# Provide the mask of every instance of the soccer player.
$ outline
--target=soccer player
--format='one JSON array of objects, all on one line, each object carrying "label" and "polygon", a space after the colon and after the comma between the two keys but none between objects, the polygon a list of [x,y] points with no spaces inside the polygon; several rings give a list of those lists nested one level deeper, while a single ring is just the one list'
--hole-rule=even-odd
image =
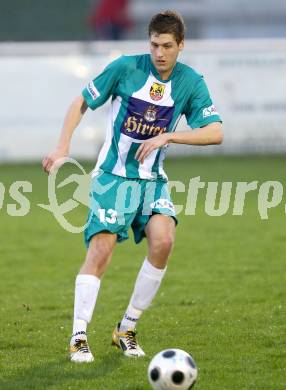
[{"label": "soccer player", "polygon": [[[154,15],[149,24],[150,54],[123,56],[110,63],[83,91],[72,103],[66,115],[57,149],[43,160],[43,169],[49,173],[57,159],[68,155],[71,138],[74,130],[88,108],[93,110],[102,105],[111,97],[111,107],[106,139],[101,151],[93,174],[91,194],[91,207],[89,213],[89,224],[85,231],[85,241],[88,248],[85,260],[76,278],[75,291],[73,332],[70,344],[70,359],[75,362],[93,362],[93,356],[87,341],[87,326],[92,317],[103,275],[110,262],[115,244],[128,238],[127,230],[132,227],[136,244],[146,237],[148,245],[148,251],[136,280],[133,293],[123,317],[116,326],[112,335],[112,343],[127,356],[135,357],[144,356],[144,352],[137,342],[135,327],[143,311],[148,308],[156,294],[166,271],[167,263],[174,242],[176,219],[173,205],[167,189],[167,177],[163,169],[163,162],[167,146],[171,143],[198,145],[220,144],[222,140],[221,120],[213,104],[203,77],[190,67],[177,61],[178,56],[184,45],[185,26],[181,16],[177,12],[167,11]],[[182,114],[186,117],[188,125],[192,128],[182,132],[174,132]]]}]

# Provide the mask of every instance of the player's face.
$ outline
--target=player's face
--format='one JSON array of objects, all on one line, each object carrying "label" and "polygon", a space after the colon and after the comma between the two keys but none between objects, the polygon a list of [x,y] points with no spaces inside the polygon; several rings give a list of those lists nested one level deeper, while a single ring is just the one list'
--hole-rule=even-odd
[{"label": "player's face", "polygon": [[175,66],[179,53],[183,48],[184,44],[183,40],[180,44],[177,43],[173,34],[162,34],[152,33],[150,39],[150,49],[152,61],[162,79],[167,79],[170,75],[174,66]]}]

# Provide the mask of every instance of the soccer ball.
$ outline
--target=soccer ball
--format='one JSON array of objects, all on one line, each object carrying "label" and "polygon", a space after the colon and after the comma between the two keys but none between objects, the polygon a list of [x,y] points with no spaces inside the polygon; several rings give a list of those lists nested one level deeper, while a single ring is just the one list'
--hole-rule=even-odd
[{"label": "soccer ball", "polygon": [[185,351],[178,349],[167,349],[156,354],[151,361],[148,368],[148,378],[153,390],[187,390],[192,388],[196,381],[198,373],[196,365],[192,357]]}]

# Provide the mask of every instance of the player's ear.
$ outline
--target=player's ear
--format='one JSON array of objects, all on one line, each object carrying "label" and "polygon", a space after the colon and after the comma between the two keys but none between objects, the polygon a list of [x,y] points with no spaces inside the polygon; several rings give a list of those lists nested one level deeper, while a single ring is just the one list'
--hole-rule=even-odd
[{"label": "player's ear", "polygon": [[183,40],[179,43],[178,47],[179,45],[179,51],[182,51],[184,47],[184,40]]}]

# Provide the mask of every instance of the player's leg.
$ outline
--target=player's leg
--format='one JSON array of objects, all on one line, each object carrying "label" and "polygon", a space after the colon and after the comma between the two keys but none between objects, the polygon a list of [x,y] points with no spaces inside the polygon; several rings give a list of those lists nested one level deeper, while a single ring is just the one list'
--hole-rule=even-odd
[{"label": "player's leg", "polygon": [[154,214],[150,219],[145,229],[148,245],[148,259],[154,268],[164,270],[165,269],[174,244],[175,236],[175,226],[176,228],[175,220],[170,216],[159,214]]},{"label": "player's leg", "polygon": [[106,231],[97,234],[92,237],[88,248],[85,260],[80,270],[79,274],[91,274],[100,279],[110,262],[112,252],[116,244],[117,234]]},{"label": "player's leg", "polygon": [[135,326],[143,311],[149,307],[159,288],[164,275],[166,271],[167,262],[173,246],[175,235],[175,220],[171,217],[166,215],[155,214],[149,220],[145,228],[145,232],[148,244],[148,255],[145,259],[136,280],[133,293],[127,309],[121,322],[113,332],[113,343],[120,346],[126,356],[142,356],[145,354],[137,343],[135,336]]},{"label": "player's leg", "polygon": [[129,226],[119,223],[116,209],[118,201],[117,196],[120,186],[125,179],[102,171],[93,177],[90,194],[90,208],[88,216],[88,221],[84,234],[86,244],[88,249],[85,261],[81,268],[76,280],[74,313],[73,336],[71,342],[71,357],[73,361],[93,361],[86,339],[86,332],[87,326],[91,319],[99,290],[100,286],[100,279],[109,263],[116,241],[120,242],[128,238],[128,230]]},{"label": "player's leg", "polygon": [[[175,223],[173,218],[169,216],[159,214],[155,214],[150,219],[145,228],[145,232],[148,244],[148,254],[144,261],[137,277],[133,293],[130,302],[130,304],[121,323],[122,328],[135,328],[136,323],[143,311],[149,307],[160,286],[161,282],[166,271],[167,262],[173,246],[175,235]],[[131,317],[134,321],[128,321],[127,317]],[[135,308],[133,315],[129,315],[133,312]]]},{"label": "player's leg", "polygon": [[100,286],[100,280],[110,261],[116,241],[117,235],[107,232],[102,232],[95,235],[91,238],[85,260],[76,279],[75,290],[74,312],[73,333],[70,344],[71,360],[75,362],[90,362],[94,360],[88,345],[86,332],[88,324],[91,320]]}]

